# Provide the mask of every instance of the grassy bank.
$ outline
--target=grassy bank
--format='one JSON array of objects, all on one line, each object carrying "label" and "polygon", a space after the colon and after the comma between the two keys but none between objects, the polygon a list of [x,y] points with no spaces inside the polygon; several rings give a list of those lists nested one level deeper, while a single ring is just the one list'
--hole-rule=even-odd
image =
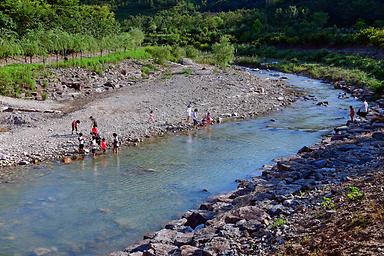
[{"label": "grassy bank", "polygon": [[[145,48],[139,48],[127,51],[112,53],[104,56],[88,58],[80,58],[57,62],[46,65],[42,64],[19,64],[4,66],[0,68],[0,94],[7,96],[14,96],[16,97],[23,93],[29,94],[37,90],[36,81],[39,78],[48,78],[49,73],[46,69],[53,68],[63,68],[78,67],[90,70],[95,72],[101,75],[107,64],[115,64],[127,59],[147,59],[151,57],[150,53],[147,52]],[[48,86],[43,83],[43,87]]]},{"label": "grassy bank", "polygon": [[327,50],[300,51],[294,50],[281,50],[273,48],[269,48],[253,49],[250,47],[239,46],[238,51],[239,57],[237,57],[236,63],[242,65],[258,67],[269,60],[278,60],[269,64],[265,64],[264,67],[290,73],[295,73],[304,74],[319,79],[325,79],[331,81],[338,81],[342,80],[352,85],[362,86],[366,86],[378,92],[384,91],[384,61],[372,58],[356,55],[335,53]]}]

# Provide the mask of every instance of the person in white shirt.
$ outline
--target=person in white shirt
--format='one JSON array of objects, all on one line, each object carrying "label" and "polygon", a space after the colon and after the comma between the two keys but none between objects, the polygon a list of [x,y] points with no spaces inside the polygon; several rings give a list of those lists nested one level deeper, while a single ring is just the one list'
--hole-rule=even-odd
[{"label": "person in white shirt", "polygon": [[187,122],[189,125],[192,121],[192,111],[193,113],[191,104],[192,103],[188,104],[187,109]]}]

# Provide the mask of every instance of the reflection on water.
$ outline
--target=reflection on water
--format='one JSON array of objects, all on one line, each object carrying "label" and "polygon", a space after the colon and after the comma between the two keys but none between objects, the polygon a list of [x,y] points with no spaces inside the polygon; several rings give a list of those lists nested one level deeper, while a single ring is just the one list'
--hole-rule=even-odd
[{"label": "reflection on water", "polygon": [[[185,211],[196,206],[209,196],[236,188],[235,179],[259,175],[258,168],[279,156],[295,153],[300,147],[317,142],[324,133],[335,125],[344,123],[347,119],[347,106],[359,104],[350,99],[342,100],[337,98],[338,91],[331,90],[329,85],[301,77],[287,75],[292,84],[305,88],[320,101],[329,101],[329,107],[316,106],[315,101],[300,101],[285,110],[263,118],[235,123],[228,123],[159,140],[154,143],[122,151],[117,155],[108,154],[69,165],[63,165],[31,170],[31,176],[23,183],[0,186],[0,253],[15,255],[28,255],[36,248],[45,248],[57,255],[101,255],[107,252],[124,248],[127,244],[141,238],[144,233],[159,228],[167,221],[178,217]],[[270,75],[259,73],[266,78]]]}]

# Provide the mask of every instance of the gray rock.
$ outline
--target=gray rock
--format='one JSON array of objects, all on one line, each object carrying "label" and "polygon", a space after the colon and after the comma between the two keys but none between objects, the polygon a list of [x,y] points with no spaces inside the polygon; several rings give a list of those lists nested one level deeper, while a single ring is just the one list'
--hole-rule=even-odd
[{"label": "gray rock", "polygon": [[124,252],[133,253],[133,252],[146,251],[150,248],[150,240],[146,239],[144,240],[142,240],[136,243],[131,245],[124,249]]},{"label": "gray rock", "polygon": [[372,138],[373,138],[377,140],[384,140],[384,132],[376,132],[372,134]]},{"label": "gray rock", "polygon": [[168,229],[163,229],[159,231],[157,231],[155,237],[151,240],[158,243],[173,243],[177,234],[177,231],[172,230]]},{"label": "gray rock", "polygon": [[187,221],[184,225],[189,226],[194,229],[199,225],[201,224],[205,224],[207,220],[212,219],[214,215],[214,213],[210,211],[198,210],[200,211],[195,211],[187,217]]},{"label": "gray rock", "polygon": [[28,165],[29,163],[30,162],[26,160],[22,160],[18,162],[18,165]]},{"label": "gray rock", "polygon": [[151,245],[151,249],[150,247],[149,251],[152,249],[154,251],[155,255],[180,255],[180,253],[178,247],[173,245],[160,243],[154,243],[152,244]]},{"label": "gray rock", "polygon": [[311,163],[312,164],[318,168],[322,168],[326,166],[328,161],[323,159],[319,159],[321,160],[316,160]]},{"label": "gray rock", "polygon": [[180,60],[180,64],[185,65],[194,65],[194,63],[192,59],[188,58],[183,58]]},{"label": "gray rock", "polygon": [[8,160],[9,158],[9,156],[3,153],[0,153],[0,160]]},{"label": "gray rock", "polygon": [[302,147],[298,152],[298,154],[306,153],[309,152],[313,152],[314,150],[306,146]]},{"label": "gray rock", "polygon": [[167,229],[176,229],[178,227],[184,226],[187,221],[185,218],[182,218],[178,220],[174,220],[166,224],[165,227]]},{"label": "gray rock", "polygon": [[47,248],[39,247],[41,248],[37,248],[33,250],[33,254],[36,256],[40,256],[47,255],[51,253],[51,250]]}]

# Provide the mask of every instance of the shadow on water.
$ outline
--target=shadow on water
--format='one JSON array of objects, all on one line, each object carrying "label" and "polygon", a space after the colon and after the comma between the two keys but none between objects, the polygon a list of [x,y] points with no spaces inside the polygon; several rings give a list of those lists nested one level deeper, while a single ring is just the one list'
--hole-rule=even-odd
[{"label": "shadow on water", "polygon": [[[195,207],[209,196],[236,188],[235,179],[259,175],[258,169],[264,164],[270,163],[273,158],[295,153],[302,146],[316,143],[329,129],[347,121],[347,106],[360,104],[352,99],[337,99],[338,92],[328,84],[302,77],[284,74],[289,78],[289,82],[315,96],[320,101],[329,101],[329,106],[317,106],[314,100],[301,100],[282,111],[257,119],[240,122],[231,122],[189,133],[160,139],[154,143],[128,149],[117,155],[106,155],[68,165],[60,165],[31,170],[29,178],[20,183],[0,186],[0,253],[23,255],[29,255],[36,248],[45,248],[57,255],[102,255],[110,251],[117,250],[138,239],[146,232],[160,228],[164,223],[181,215],[184,211]],[[271,80],[270,72],[259,71],[257,75]],[[278,77],[282,74],[273,71]]]}]

